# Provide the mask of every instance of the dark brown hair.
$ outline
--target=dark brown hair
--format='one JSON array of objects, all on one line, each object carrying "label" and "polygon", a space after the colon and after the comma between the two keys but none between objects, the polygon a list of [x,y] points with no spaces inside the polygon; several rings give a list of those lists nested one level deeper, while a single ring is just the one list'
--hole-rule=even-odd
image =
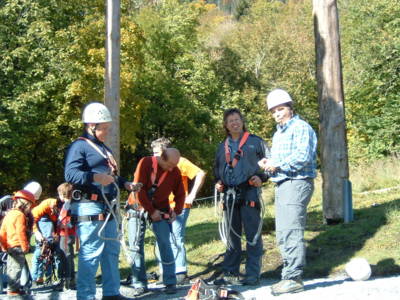
[{"label": "dark brown hair", "polygon": [[234,114],[238,114],[243,123],[243,131],[247,131],[246,125],[245,124],[245,120],[242,114],[239,109],[235,108],[225,109],[223,116],[223,128],[225,129],[226,135],[229,135],[229,131],[226,127],[227,118],[232,115]]}]

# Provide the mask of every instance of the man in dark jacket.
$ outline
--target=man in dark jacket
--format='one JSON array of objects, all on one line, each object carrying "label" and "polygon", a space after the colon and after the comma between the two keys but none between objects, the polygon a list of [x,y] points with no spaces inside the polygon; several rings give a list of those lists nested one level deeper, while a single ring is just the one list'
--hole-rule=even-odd
[{"label": "man in dark jacket", "polygon": [[[260,213],[262,204],[260,194],[260,186],[267,180],[267,176],[261,171],[257,163],[263,158],[269,156],[269,151],[265,143],[260,137],[248,133],[245,126],[243,117],[239,109],[229,109],[224,112],[223,124],[227,135],[226,140],[219,145],[216,155],[214,172],[217,192],[224,193],[223,201],[224,209],[224,219],[227,249],[224,257],[223,268],[224,276],[220,279],[215,281],[216,284],[235,284],[258,285],[263,251],[261,235],[262,218]],[[247,256],[244,281],[239,279],[239,271],[241,255],[241,244],[242,226],[247,240],[246,247]]]}]

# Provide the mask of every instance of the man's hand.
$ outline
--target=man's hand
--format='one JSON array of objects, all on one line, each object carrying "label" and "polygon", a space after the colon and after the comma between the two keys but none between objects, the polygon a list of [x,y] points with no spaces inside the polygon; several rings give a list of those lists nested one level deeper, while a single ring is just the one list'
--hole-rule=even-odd
[{"label": "man's hand", "polygon": [[272,165],[270,160],[264,158],[259,161],[258,160],[258,165],[265,171],[272,173],[274,173],[276,172],[278,168]]},{"label": "man's hand", "polygon": [[193,202],[195,198],[194,195],[190,194],[185,198],[185,203],[188,204],[190,204],[190,206]]},{"label": "man's hand", "polygon": [[251,177],[249,181],[250,181],[250,185],[257,187],[261,187],[262,186],[262,182],[260,178],[261,177],[259,177],[256,175],[255,175]]},{"label": "man's hand", "polygon": [[126,190],[134,192],[139,192],[141,188],[143,185],[142,183],[126,182],[125,185],[124,184]]},{"label": "man's hand", "polygon": [[215,189],[216,187],[217,191],[221,193],[222,191],[223,193],[224,186],[221,180],[220,180],[215,184]]},{"label": "man's hand", "polygon": [[44,238],[43,237],[43,236],[40,231],[36,231],[34,232],[35,238],[38,242],[42,242]]},{"label": "man's hand", "polygon": [[98,173],[100,174],[94,174],[93,179],[95,182],[99,183],[104,186],[106,186],[114,182],[114,177],[110,175],[102,173]]},{"label": "man's hand", "polygon": [[53,236],[53,238],[55,242],[59,242],[60,236],[58,234],[54,233]]},{"label": "man's hand", "polygon": [[150,216],[153,222],[156,222],[161,221],[162,217],[161,219],[161,214],[159,210],[156,209],[151,216]]}]

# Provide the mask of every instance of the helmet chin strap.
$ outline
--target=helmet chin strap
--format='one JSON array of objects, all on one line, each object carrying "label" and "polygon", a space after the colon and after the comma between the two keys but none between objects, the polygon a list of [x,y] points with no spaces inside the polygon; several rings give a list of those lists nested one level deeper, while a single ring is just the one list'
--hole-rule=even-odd
[{"label": "helmet chin strap", "polygon": [[91,132],[92,135],[98,140],[99,140],[96,134],[96,130],[98,125],[97,122],[94,127],[95,128],[89,127],[89,128]]}]

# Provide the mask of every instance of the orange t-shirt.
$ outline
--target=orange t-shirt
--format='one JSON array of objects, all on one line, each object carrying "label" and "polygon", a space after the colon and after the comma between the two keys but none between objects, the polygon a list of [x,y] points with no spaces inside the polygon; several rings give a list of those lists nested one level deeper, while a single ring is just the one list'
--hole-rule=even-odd
[{"label": "orange t-shirt", "polygon": [[44,200],[38,205],[32,209],[32,214],[34,219],[33,228],[33,232],[35,232],[39,230],[38,226],[37,225],[38,221],[44,216],[46,215],[54,222],[56,222],[58,217],[55,213],[54,215],[54,209],[52,209],[56,206],[57,202],[57,199],[53,198],[49,198],[45,200]]},{"label": "orange t-shirt", "polygon": [[29,243],[27,233],[27,218],[23,212],[17,209],[11,209],[6,215],[3,220],[0,230],[0,242],[2,249],[6,251],[11,248],[16,247],[21,247],[23,252],[28,252],[29,248]]},{"label": "orange t-shirt", "polygon": [[[189,179],[192,181],[201,170],[201,169],[187,159],[183,157],[181,157],[179,161],[177,166],[180,171],[181,171],[182,180],[186,197],[189,193]],[[175,206],[174,195],[170,193],[169,198],[170,206],[173,207]],[[188,204],[184,203],[184,208],[190,208],[192,204]]]}]

